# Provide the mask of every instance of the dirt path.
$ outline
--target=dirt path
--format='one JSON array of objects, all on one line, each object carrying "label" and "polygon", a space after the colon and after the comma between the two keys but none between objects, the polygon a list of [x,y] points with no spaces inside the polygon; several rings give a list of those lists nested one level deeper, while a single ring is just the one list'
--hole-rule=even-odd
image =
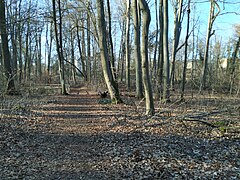
[{"label": "dirt path", "polygon": [[239,139],[210,138],[215,131],[211,128],[191,122],[184,123],[170,119],[166,119],[163,114],[158,120],[145,117],[132,105],[119,105],[99,104],[99,98],[96,93],[84,88],[74,90],[72,94],[68,96],[56,96],[45,99],[37,99],[37,103],[33,103],[29,106],[16,109],[11,111],[10,115],[1,115],[0,128],[2,129],[0,139],[0,179],[99,179],[195,179],[236,179],[240,178],[240,158],[239,150],[240,144]]}]

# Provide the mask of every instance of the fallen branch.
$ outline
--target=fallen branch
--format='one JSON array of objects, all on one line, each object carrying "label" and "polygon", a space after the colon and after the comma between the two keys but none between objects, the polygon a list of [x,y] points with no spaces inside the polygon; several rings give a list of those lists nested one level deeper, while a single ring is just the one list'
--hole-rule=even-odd
[{"label": "fallen branch", "polygon": [[190,119],[184,118],[186,119],[180,119],[183,121],[188,121],[199,122],[203,124],[207,125],[213,128],[218,128],[218,126],[212,124],[202,120],[198,119]]}]

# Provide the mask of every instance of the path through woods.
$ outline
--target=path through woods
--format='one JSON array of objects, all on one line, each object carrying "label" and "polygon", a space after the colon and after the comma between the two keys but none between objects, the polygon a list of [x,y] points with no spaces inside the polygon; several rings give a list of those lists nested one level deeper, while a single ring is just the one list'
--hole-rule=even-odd
[{"label": "path through woods", "polygon": [[[239,129],[231,127],[239,127],[239,100],[231,102],[234,109],[211,114],[219,102],[208,104],[208,112],[202,110],[203,106],[190,108],[187,104],[179,105],[166,110],[158,113],[154,117],[150,118],[143,115],[143,110],[130,98],[125,97],[126,104],[114,105],[99,103],[104,101],[98,97],[97,93],[86,88],[74,88],[70,96],[50,96],[46,98],[40,97],[13,99],[2,98],[0,122],[0,179],[128,179],[220,179],[240,179]],[[201,119],[222,128],[216,128],[194,121],[186,121],[193,117],[185,115],[190,114],[194,117],[201,115]]]}]

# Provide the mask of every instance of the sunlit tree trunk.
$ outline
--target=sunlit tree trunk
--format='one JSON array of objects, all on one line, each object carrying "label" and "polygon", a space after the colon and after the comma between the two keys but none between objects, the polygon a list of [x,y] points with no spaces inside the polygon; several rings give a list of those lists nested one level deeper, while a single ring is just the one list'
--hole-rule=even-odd
[{"label": "sunlit tree trunk", "polygon": [[86,67],[84,59],[82,52],[81,42],[80,31],[78,23],[76,26],[77,30],[76,35],[77,33],[77,38],[79,53],[82,67],[82,71],[84,75],[85,79],[85,81],[87,81],[87,77],[86,72],[87,74]]},{"label": "sunlit tree trunk", "polygon": [[98,20],[98,25],[99,43],[101,59],[103,72],[104,78],[109,91],[112,102],[113,103],[121,103],[122,101],[120,97],[119,89],[118,88],[113,76],[113,73],[111,72],[111,68],[109,64],[109,58],[107,45],[106,32],[106,26],[104,9],[104,5],[103,0],[97,0],[97,4]]},{"label": "sunlit tree trunk", "polygon": [[153,115],[154,113],[154,106],[152,90],[150,79],[149,71],[148,52],[148,43],[149,25],[151,20],[150,11],[147,2],[144,0],[140,0],[140,5],[142,9],[143,14],[142,17],[143,24],[142,31],[142,41],[141,45],[142,63],[142,76],[144,88],[146,105],[146,115]]},{"label": "sunlit tree trunk", "polygon": [[131,54],[130,47],[130,20],[131,4],[131,0],[127,0],[127,16],[126,33],[125,47],[126,57],[126,81],[127,89],[130,90],[130,52]]},{"label": "sunlit tree trunk", "polygon": [[[109,46],[110,58],[110,63],[112,70],[114,80],[116,80],[116,71],[115,62],[114,51],[113,47],[112,32],[112,27],[111,23],[112,25],[111,13],[110,4],[109,0],[107,0],[108,20],[108,30],[109,44],[110,48]],[[117,84],[117,81],[116,82]]]},{"label": "sunlit tree trunk", "polygon": [[163,66],[164,62],[163,57],[163,0],[160,0],[159,5],[159,27],[160,33],[158,47],[158,57],[157,74],[157,78],[158,82],[157,89],[157,98],[163,98]]},{"label": "sunlit tree trunk", "polygon": [[133,10],[134,28],[134,56],[135,62],[136,80],[136,96],[137,98],[141,98],[143,97],[142,76],[141,62],[140,45],[140,35],[139,14],[139,10],[137,0],[133,0]]},{"label": "sunlit tree trunk", "polygon": [[163,52],[164,66],[163,71],[164,75],[163,88],[163,99],[165,102],[169,102],[170,100],[170,93],[169,89],[170,85],[170,76],[169,78],[170,70],[169,58],[168,37],[168,0],[163,0]]}]

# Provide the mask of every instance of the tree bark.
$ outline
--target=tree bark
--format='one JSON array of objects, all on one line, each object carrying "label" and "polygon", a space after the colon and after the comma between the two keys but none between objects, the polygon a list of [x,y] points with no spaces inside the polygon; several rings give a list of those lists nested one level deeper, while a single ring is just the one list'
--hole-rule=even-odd
[{"label": "tree bark", "polygon": [[141,60],[140,47],[140,35],[139,14],[139,10],[137,0],[133,0],[133,10],[134,28],[134,54],[135,62],[136,80],[136,97],[138,98],[142,98],[143,96],[142,78]]},{"label": "tree bark", "polygon": [[62,44],[62,18],[61,13],[60,0],[58,0],[58,5],[59,21],[59,38],[58,35],[58,30],[56,16],[56,9],[55,0],[52,0],[53,6],[53,16],[54,26],[56,42],[58,56],[59,62],[59,68],[60,78],[61,88],[61,92],[63,95],[67,95],[68,94],[66,90],[65,78],[64,61],[63,51]]},{"label": "tree bark", "polygon": [[127,16],[126,33],[125,47],[126,57],[126,81],[127,89],[130,90],[130,52],[131,54],[130,49],[130,17],[131,7],[130,9],[131,5],[131,0],[127,0]]},{"label": "tree bark", "polygon": [[98,20],[99,41],[100,52],[102,65],[103,73],[105,81],[109,91],[112,103],[121,103],[122,101],[120,97],[120,95],[119,90],[115,81],[113,77],[113,72],[112,74],[111,69],[109,63],[109,58],[107,45],[106,34],[106,23],[104,18],[105,16],[104,9],[104,5],[103,0],[97,0],[97,4]]},{"label": "tree bark", "polygon": [[182,25],[181,27],[182,18],[182,14],[183,0],[177,0],[177,4],[175,5],[174,16],[175,16],[174,21],[174,36],[172,48],[172,64],[170,80],[171,84],[171,87],[174,91],[175,77],[175,65],[177,50],[179,43],[181,33]]},{"label": "tree bark", "polygon": [[151,20],[150,11],[147,3],[145,0],[141,0],[139,1],[143,11],[142,10],[143,14],[142,16],[143,18],[142,37],[141,49],[142,59],[142,76],[144,88],[145,95],[146,109],[146,115],[153,115],[154,113],[154,106],[152,90],[150,79],[149,71],[148,52],[148,43],[149,25]]},{"label": "tree bark", "polygon": [[12,71],[11,62],[11,58],[9,50],[8,41],[8,35],[6,29],[6,25],[5,8],[5,4],[4,0],[0,0],[0,28],[2,44],[2,54],[4,69],[4,74],[6,78],[7,82],[6,87],[6,94],[10,95],[14,95],[16,93],[14,81],[14,77]]},{"label": "tree bark", "polygon": [[[215,31],[212,32],[212,30],[213,24],[216,18],[220,12],[220,9],[216,1],[215,0],[211,0],[210,7],[209,19],[208,23],[208,27],[206,39],[206,42],[204,55],[203,66],[201,74],[201,79],[199,91],[201,94],[202,90],[205,90],[206,88],[206,83],[208,68],[208,63],[209,47],[210,39],[212,35],[213,35]],[[218,10],[215,14],[215,4]]]},{"label": "tree bark", "polygon": [[166,102],[170,102],[170,93],[169,89],[170,85],[170,79],[169,75],[170,71],[169,56],[168,39],[168,0],[163,0],[163,48],[164,70],[164,74],[163,91],[163,100]]},{"label": "tree bark", "polygon": [[189,32],[190,16],[190,4],[191,0],[188,0],[187,20],[187,29],[185,41],[185,45],[184,60],[183,72],[182,79],[181,92],[181,96],[180,98],[182,102],[184,99],[185,84],[186,80],[186,70],[187,66],[188,50],[188,44]]}]

